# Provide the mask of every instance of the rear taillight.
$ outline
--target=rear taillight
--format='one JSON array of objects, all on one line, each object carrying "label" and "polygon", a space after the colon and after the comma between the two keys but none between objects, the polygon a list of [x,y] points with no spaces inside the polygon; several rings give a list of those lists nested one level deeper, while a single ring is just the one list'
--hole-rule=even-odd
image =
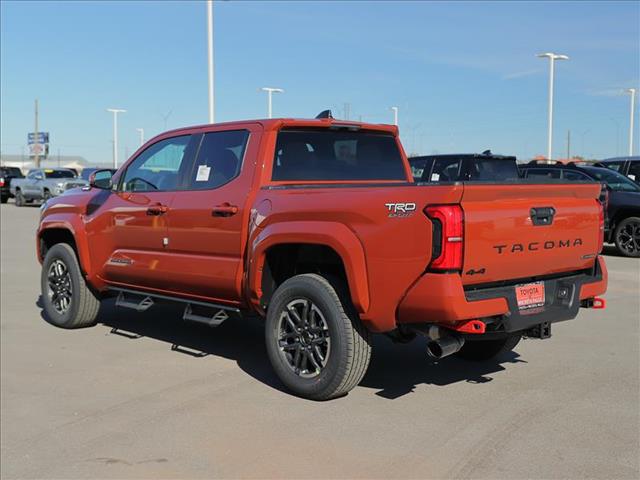
[{"label": "rear taillight", "polygon": [[0,177],[0,187],[3,187],[5,185],[5,181],[3,177]]},{"label": "rear taillight", "polygon": [[602,202],[598,201],[599,209],[599,233],[597,253],[601,253],[603,247],[605,230],[605,206]]},{"label": "rear taillight", "polygon": [[425,210],[426,215],[431,219],[433,226],[433,242],[432,246],[433,252],[431,261],[428,268],[431,270],[446,271],[458,271],[462,269],[463,251],[464,240],[463,236],[464,224],[464,216],[462,208],[458,205],[437,205],[427,207]]}]

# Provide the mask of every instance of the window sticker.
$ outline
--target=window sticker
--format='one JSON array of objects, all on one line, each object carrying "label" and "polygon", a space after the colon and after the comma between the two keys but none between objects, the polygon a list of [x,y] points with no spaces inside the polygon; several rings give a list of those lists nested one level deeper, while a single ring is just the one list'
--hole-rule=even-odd
[{"label": "window sticker", "polygon": [[210,172],[211,168],[209,166],[205,165],[199,165],[197,171],[196,182],[205,182],[209,180]]},{"label": "window sticker", "polygon": [[441,176],[437,173],[432,173],[431,177],[431,181],[439,181],[440,177]]},{"label": "window sticker", "polygon": [[636,179],[636,175],[632,174],[628,174],[628,176],[630,179],[635,181]]}]

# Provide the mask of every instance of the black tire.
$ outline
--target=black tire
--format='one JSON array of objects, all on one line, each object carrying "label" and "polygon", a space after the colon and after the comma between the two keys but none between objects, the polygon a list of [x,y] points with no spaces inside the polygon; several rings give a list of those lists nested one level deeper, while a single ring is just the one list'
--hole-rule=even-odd
[{"label": "black tire", "polygon": [[8,202],[9,197],[7,196],[2,195],[1,197],[0,195],[0,203],[4,204]]},{"label": "black tire", "polygon": [[[360,383],[367,370],[371,355],[370,333],[364,326],[352,305],[346,288],[336,280],[329,280],[317,274],[302,274],[288,279],[275,291],[268,308],[265,329],[266,346],[269,358],[276,373],[285,386],[297,395],[311,400],[326,400],[344,395]],[[301,325],[309,325],[309,332],[295,333],[285,334],[299,337],[288,340],[281,340],[283,333],[291,324],[284,320],[292,310],[286,307],[302,303],[301,315],[297,317]],[[324,361],[318,362],[319,349],[326,348]],[[303,359],[299,361],[307,370],[301,366],[296,373],[296,353]],[[321,342],[328,338],[326,345],[320,345],[312,342]],[[314,338],[305,340],[304,335]],[[310,374],[310,367],[314,369]],[[292,342],[283,346],[288,341]]]},{"label": "black tire", "polygon": [[[44,307],[45,316],[48,322],[58,327],[69,329],[88,327],[96,324],[100,301],[88,287],[81,272],[76,255],[72,247],[65,243],[58,243],[49,249],[45,257],[42,268],[41,281],[42,302]],[[50,276],[53,265],[59,266],[61,262],[68,275],[51,288]],[[67,295],[63,295],[70,297],[66,309],[59,309],[60,305],[55,305],[54,298],[58,298],[53,289],[64,289],[65,284],[71,288],[66,288]]]},{"label": "black tire", "polygon": [[521,334],[513,334],[501,339],[489,340],[479,340],[467,341],[463,346],[456,354],[460,358],[470,361],[485,361],[502,355],[514,349],[521,339]]},{"label": "black tire", "polygon": [[42,202],[44,203],[48,201],[48,200],[52,198],[52,196],[49,190],[45,189],[43,193],[43,197]]},{"label": "black tire", "polygon": [[24,206],[25,202],[25,200],[21,190],[16,190],[15,197],[15,204],[17,207],[21,207]]},{"label": "black tire", "polygon": [[615,229],[614,236],[614,242],[619,253],[628,257],[640,257],[640,217],[629,217],[619,222]]}]

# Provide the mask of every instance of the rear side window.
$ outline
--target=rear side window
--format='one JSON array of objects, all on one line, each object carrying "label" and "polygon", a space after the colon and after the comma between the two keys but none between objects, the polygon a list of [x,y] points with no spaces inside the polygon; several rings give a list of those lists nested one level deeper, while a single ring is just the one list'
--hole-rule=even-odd
[{"label": "rear side window", "polygon": [[603,164],[605,167],[618,172],[622,172],[623,164],[624,166],[624,161],[616,161],[614,162],[604,162]]},{"label": "rear side window", "polygon": [[470,181],[513,181],[519,179],[519,173],[515,159],[495,159],[490,158],[486,159],[476,158],[469,162],[465,169],[463,179]]},{"label": "rear side window", "polygon": [[415,182],[424,181],[429,181],[428,177],[431,170],[431,166],[433,162],[433,159],[422,157],[424,158],[417,158],[409,159],[412,175]]},{"label": "rear side window", "polygon": [[198,151],[197,157],[187,188],[191,190],[214,189],[229,182],[239,174],[249,135],[248,130],[236,130],[205,133]]},{"label": "rear side window", "polygon": [[580,172],[577,172],[564,170],[562,176],[563,180],[574,181],[592,181],[592,179],[586,175]]},{"label": "rear side window", "polygon": [[359,132],[324,130],[285,130],[278,132],[272,176],[273,181],[327,181],[392,180],[407,181],[403,161],[395,137],[391,135],[360,131]]},{"label": "rear side window", "polygon": [[527,174],[527,178],[541,178],[560,179],[560,169],[529,169]]},{"label": "rear side window", "polygon": [[457,181],[459,176],[459,172],[461,160],[462,159],[453,157],[451,158],[436,158],[430,178],[426,181],[439,182]]},{"label": "rear side window", "polygon": [[635,161],[630,163],[628,174],[627,176],[632,180],[636,182],[636,183],[640,183],[640,161]]}]

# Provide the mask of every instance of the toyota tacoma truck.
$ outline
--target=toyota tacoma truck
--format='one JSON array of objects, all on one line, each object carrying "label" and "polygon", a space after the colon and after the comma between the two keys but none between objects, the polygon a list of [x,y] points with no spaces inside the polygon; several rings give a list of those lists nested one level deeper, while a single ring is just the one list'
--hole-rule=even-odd
[{"label": "toyota tacoma truck", "polygon": [[580,308],[603,308],[608,274],[602,257],[603,217],[599,184],[457,182],[415,183],[395,126],[338,121],[325,111],[315,119],[272,119],[204,125],[165,132],[146,143],[114,174],[99,170],[91,176],[89,189],[74,190],[43,205],[37,236],[37,257],[42,264],[41,287],[45,317],[57,327],[74,328],[95,325],[101,300],[112,295],[116,305],[142,311],[164,301],[184,304],[183,319],[215,326],[233,316],[237,322],[257,315],[264,318],[267,353],[274,370],[285,386],[299,396],[320,401],[344,395],[361,381],[370,363],[372,334],[385,333],[401,343],[422,335],[428,355],[436,360],[454,354],[471,361],[487,360],[512,349],[522,337],[547,338],[553,323],[576,318]]},{"label": "toyota tacoma truck", "polygon": [[34,200],[44,202],[56,196],[63,194],[69,189],[88,186],[88,182],[82,179],[78,179],[71,169],[55,168],[51,169],[45,168],[43,169],[33,169],[27,174],[26,178],[14,179],[10,185],[11,194],[15,196],[15,205],[19,207],[23,206],[27,203],[32,203]]}]

